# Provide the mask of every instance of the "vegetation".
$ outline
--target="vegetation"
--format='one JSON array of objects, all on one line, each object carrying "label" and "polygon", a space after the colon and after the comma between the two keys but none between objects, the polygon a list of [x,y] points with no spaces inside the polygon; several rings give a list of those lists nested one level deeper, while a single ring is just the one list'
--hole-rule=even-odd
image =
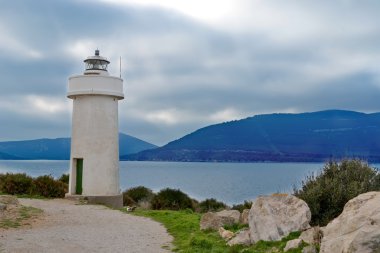
[{"label": "vegetation", "polygon": [[313,174],[304,180],[300,189],[294,189],[294,195],[304,200],[308,205],[311,210],[312,216],[312,225],[318,225],[323,226],[336,217],[342,212],[345,204],[351,199],[362,193],[375,190],[380,190],[380,175],[377,169],[371,167],[365,162],[358,160],[344,160],[339,163],[334,161],[328,162],[320,173],[316,176]]},{"label": "vegetation", "polygon": [[[288,241],[299,237],[300,233],[298,232],[292,233],[281,241],[271,242],[267,242],[261,241],[249,247],[238,245],[230,247],[226,243],[219,235],[217,231],[201,231],[199,228],[199,224],[201,216],[199,213],[195,213],[190,210],[175,211],[167,210],[136,210],[133,214],[140,216],[149,217],[163,224],[174,238],[173,243],[175,252],[192,253],[241,253],[239,252],[250,253],[277,252],[282,252]],[[287,251],[291,253],[300,253],[303,251],[299,247],[298,249]]]},{"label": "vegetation", "polygon": [[55,180],[51,175],[46,175],[44,176],[40,176],[33,180],[33,186],[34,184],[33,191],[34,195],[37,195],[45,197],[58,198],[62,198],[64,197],[66,192],[67,192],[67,184],[66,184],[59,180]]},{"label": "vegetation", "polygon": [[224,203],[216,200],[217,199],[211,198],[200,202],[197,206],[197,211],[202,212],[202,213],[211,211],[213,212],[222,210],[226,208],[228,206]]},{"label": "vegetation", "polygon": [[37,196],[55,198],[63,198],[67,191],[68,185],[60,180],[56,180],[51,176],[42,176],[35,178],[30,177],[24,173],[19,173],[15,174],[11,173],[7,173],[5,174],[0,174],[0,193],[22,196],[26,196],[33,197]]},{"label": "vegetation", "polygon": [[60,178],[58,180],[66,184],[69,184],[69,174],[62,174]]},{"label": "vegetation", "polygon": [[191,198],[189,196],[178,189],[177,190],[168,188],[166,188],[157,193],[153,198],[151,202],[151,205],[153,209],[158,210],[164,209],[171,210],[179,210],[190,209],[194,210],[193,202]]},{"label": "vegetation", "polygon": [[242,213],[244,209],[251,209],[252,205],[252,202],[251,201],[247,201],[245,200],[243,204],[241,204],[233,205],[232,208],[233,210],[237,210],[241,212]]},{"label": "vegetation", "polygon": [[33,187],[33,178],[29,176],[24,173],[20,174],[21,173],[17,174],[8,173],[6,174],[0,174],[0,190],[1,192],[13,195],[22,194],[32,194]]},{"label": "vegetation", "polygon": [[123,193],[123,206],[133,206],[137,204],[131,197],[124,192]]},{"label": "vegetation", "polygon": [[130,206],[140,202],[150,202],[153,198],[155,194],[149,189],[143,186],[137,186],[139,187],[134,187],[127,190],[123,192],[123,200],[124,206],[130,205],[128,206]]}]

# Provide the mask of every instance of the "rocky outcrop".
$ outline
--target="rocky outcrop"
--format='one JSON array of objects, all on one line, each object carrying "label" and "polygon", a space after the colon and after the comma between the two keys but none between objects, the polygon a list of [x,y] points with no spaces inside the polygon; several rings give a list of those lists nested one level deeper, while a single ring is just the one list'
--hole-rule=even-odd
[{"label": "rocky outcrop", "polygon": [[320,227],[316,226],[317,227],[313,227],[302,232],[299,238],[300,239],[302,239],[305,243],[319,245],[321,240],[322,234]]},{"label": "rocky outcrop", "polygon": [[227,230],[222,227],[220,227],[218,231],[220,236],[225,240],[227,241],[231,239],[235,234],[231,231]]},{"label": "rocky outcrop", "polygon": [[216,212],[209,212],[203,215],[200,222],[200,229],[203,230],[210,229],[217,230],[221,227],[225,226],[226,225],[231,225],[239,223],[240,216],[240,212],[236,210],[222,210],[224,211]]},{"label": "rocky outcrop", "polygon": [[301,246],[302,244],[302,240],[300,239],[296,239],[288,241],[284,249],[284,252],[286,252],[290,250],[291,249],[295,249]]},{"label": "rocky outcrop", "polygon": [[243,229],[245,230],[240,230],[236,235],[236,236],[231,239],[227,244],[230,246],[237,245],[245,245],[247,246],[251,244],[250,235],[249,229]]},{"label": "rocky outcrop", "polygon": [[369,193],[362,194],[351,200],[346,204],[341,215],[328,224],[324,230],[324,236],[322,240],[320,253],[375,253],[380,252],[380,192],[367,192]]},{"label": "rocky outcrop", "polygon": [[264,196],[258,197],[252,206],[248,216],[251,242],[255,243],[260,240],[269,241],[274,241],[279,240],[294,231],[301,231],[309,228],[310,227],[309,223],[311,219],[311,213],[309,208],[304,201],[294,196],[285,194],[277,194],[270,196]]},{"label": "rocky outcrop", "polygon": [[240,219],[240,223],[246,225],[244,224],[248,224],[248,218],[250,210],[251,209],[244,209],[242,213],[241,214]]},{"label": "rocky outcrop", "polygon": [[302,249],[302,253],[317,253],[317,250],[315,246],[313,245],[309,245]]}]

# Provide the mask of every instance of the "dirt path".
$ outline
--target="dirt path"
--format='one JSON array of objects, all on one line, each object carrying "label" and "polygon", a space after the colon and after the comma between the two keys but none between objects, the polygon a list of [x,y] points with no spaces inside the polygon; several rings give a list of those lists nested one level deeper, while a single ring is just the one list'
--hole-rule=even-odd
[{"label": "dirt path", "polygon": [[0,231],[0,252],[36,252],[40,253],[47,252],[125,252],[132,253],[136,252],[150,253],[169,252],[170,243],[172,238],[166,231],[162,225],[149,219],[135,216],[127,214],[98,205],[76,205],[74,201],[61,199],[47,200],[25,199],[19,199],[22,205],[36,207],[41,209],[45,212],[39,220],[33,223],[31,227],[25,227]]}]

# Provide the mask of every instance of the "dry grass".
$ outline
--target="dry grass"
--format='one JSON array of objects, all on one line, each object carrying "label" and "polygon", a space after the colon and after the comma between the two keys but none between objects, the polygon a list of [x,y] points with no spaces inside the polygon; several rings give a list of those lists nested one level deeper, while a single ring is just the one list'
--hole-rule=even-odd
[{"label": "dry grass", "polygon": [[0,231],[3,229],[15,228],[26,225],[30,225],[32,220],[37,217],[42,213],[42,210],[37,208],[19,205],[8,205],[6,210],[1,212],[0,215]]}]

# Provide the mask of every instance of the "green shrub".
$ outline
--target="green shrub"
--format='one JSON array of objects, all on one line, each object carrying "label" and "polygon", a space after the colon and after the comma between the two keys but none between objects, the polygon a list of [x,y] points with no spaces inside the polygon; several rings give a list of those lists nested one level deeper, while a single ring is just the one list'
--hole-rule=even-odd
[{"label": "green shrub", "polygon": [[56,180],[50,175],[45,175],[43,176],[37,177],[37,178],[33,180],[33,193],[44,197],[61,198],[65,197],[64,196],[67,191],[67,184],[64,183],[58,180]]},{"label": "green shrub", "polygon": [[58,180],[66,184],[69,184],[69,174],[62,174],[60,178]]},{"label": "green shrub", "polygon": [[173,210],[181,210],[189,208],[190,209],[194,210],[193,203],[192,199],[186,194],[182,192],[178,189],[177,190],[168,188],[161,190],[158,194],[154,196],[151,202],[151,205],[153,209],[158,210],[164,209]]},{"label": "green shrub", "polygon": [[124,193],[130,197],[133,201],[137,203],[141,201],[149,201],[154,197],[154,193],[150,189],[143,186],[137,186],[139,187],[134,187],[127,190]]},{"label": "green shrub", "polygon": [[242,213],[244,209],[251,209],[252,205],[252,202],[250,201],[245,200],[243,204],[241,204],[233,205],[232,208],[233,210],[237,210]]},{"label": "green shrub", "polygon": [[378,170],[370,167],[367,163],[359,160],[344,160],[339,163],[334,161],[326,163],[322,171],[316,176],[313,174],[309,176],[303,181],[300,189],[294,189],[294,195],[304,200],[308,205],[311,210],[312,216],[311,224],[323,226],[336,217],[341,213],[346,203],[351,199],[362,193],[375,190],[380,190],[380,176]]},{"label": "green shrub", "polygon": [[33,179],[29,176],[24,173],[12,174],[13,173],[9,173],[5,174],[0,175],[0,191],[4,193],[13,195],[20,194],[31,194],[32,190]]},{"label": "green shrub", "polygon": [[217,201],[216,199],[212,198],[209,199],[206,199],[198,204],[197,211],[199,210],[199,212],[200,212],[219,211],[226,208],[227,206],[225,203]]}]

